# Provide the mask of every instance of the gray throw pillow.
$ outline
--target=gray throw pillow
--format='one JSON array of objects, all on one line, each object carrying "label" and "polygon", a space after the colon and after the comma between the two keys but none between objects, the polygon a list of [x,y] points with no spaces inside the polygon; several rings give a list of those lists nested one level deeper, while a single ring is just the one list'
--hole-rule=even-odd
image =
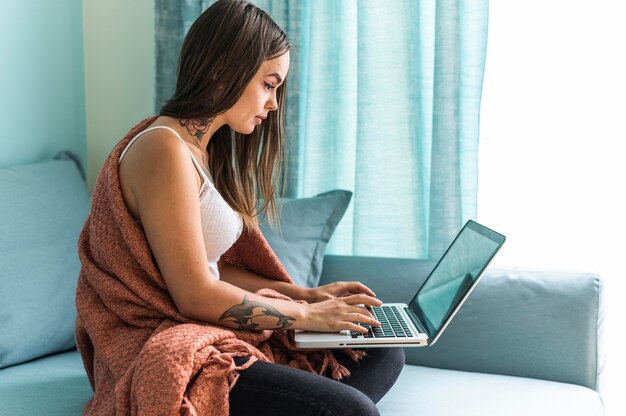
[{"label": "gray throw pillow", "polygon": [[325,249],[334,231],[345,212],[351,200],[352,192],[344,190],[333,190],[308,198],[282,199],[282,212],[279,211],[280,232],[271,229],[265,218],[260,221],[260,229],[270,245],[295,283],[304,287],[314,287],[318,285],[321,275]]}]

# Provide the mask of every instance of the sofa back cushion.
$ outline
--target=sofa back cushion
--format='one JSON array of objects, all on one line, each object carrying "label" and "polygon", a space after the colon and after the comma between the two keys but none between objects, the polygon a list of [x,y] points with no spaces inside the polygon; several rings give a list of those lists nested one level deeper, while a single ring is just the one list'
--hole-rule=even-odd
[{"label": "sofa back cushion", "polygon": [[[598,390],[604,361],[603,335],[604,319],[604,307],[602,281],[596,273],[570,270],[489,267],[479,283],[437,343],[427,348],[405,348],[406,363],[430,367],[533,378],[575,384]],[[326,255],[320,285],[339,280],[359,280],[374,291],[382,301],[408,303],[436,264],[432,261],[409,259]]]},{"label": "sofa back cushion", "polygon": [[80,265],[77,253],[78,236],[88,214],[90,202],[88,189],[75,163],[70,160],[53,160],[39,163],[0,168],[0,368],[23,362],[52,353],[70,349],[75,345],[74,335],[75,311],[75,291]]}]

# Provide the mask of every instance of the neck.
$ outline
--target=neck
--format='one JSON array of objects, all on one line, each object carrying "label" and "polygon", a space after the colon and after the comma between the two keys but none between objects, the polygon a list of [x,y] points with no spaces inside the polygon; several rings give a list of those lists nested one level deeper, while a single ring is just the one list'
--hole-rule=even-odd
[{"label": "neck", "polygon": [[194,141],[201,149],[206,150],[209,142],[211,138],[219,128],[221,128],[224,124],[218,116],[217,117],[206,119],[179,119],[180,126],[183,127],[194,140]]}]

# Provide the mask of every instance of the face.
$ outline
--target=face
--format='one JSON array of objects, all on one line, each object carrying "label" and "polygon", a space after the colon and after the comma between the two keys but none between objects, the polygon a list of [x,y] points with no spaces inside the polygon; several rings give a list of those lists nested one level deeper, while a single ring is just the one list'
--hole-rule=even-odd
[{"label": "face", "polygon": [[276,91],[287,75],[289,68],[289,51],[280,56],[263,62],[251,81],[247,85],[242,95],[234,105],[221,115],[225,124],[227,124],[238,133],[249,134],[253,132],[255,127],[261,124],[270,111],[276,111],[278,107]]}]

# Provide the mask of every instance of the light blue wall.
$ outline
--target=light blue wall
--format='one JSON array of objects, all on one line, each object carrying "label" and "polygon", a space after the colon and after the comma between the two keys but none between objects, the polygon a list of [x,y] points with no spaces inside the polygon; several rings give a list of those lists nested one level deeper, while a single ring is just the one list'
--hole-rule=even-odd
[{"label": "light blue wall", "polygon": [[81,0],[0,0],[0,166],[31,162],[51,158],[59,150],[70,149],[78,153],[82,160],[86,162],[85,104],[83,62],[82,7]]}]

